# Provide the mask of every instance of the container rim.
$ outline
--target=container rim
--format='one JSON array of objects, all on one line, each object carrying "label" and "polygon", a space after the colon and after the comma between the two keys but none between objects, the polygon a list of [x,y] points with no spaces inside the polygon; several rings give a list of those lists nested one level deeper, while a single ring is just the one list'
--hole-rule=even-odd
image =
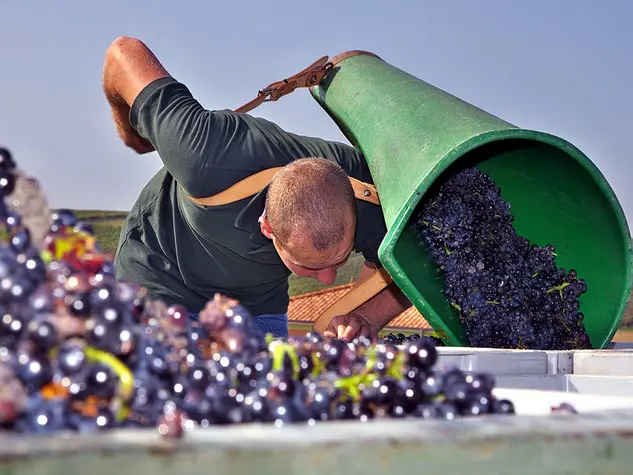
[{"label": "container rim", "polygon": [[[439,160],[437,165],[418,185],[411,193],[379,246],[378,255],[380,261],[399,287],[406,286],[413,287],[413,283],[400,268],[395,261],[393,254],[397,241],[392,236],[399,236],[408,224],[417,207],[410,204],[420,202],[431,185],[451,166],[464,155],[493,142],[520,140],[545,144],[561,150],[574,158],[588,173],[593,181],[608,200],[614,210],[623,240],[623,246],[630,256],[626,263],[626,277],[625,288],[629,297],[621,303],[618,313],[620,317],[613,322],[607,335],[602,341],[593,343],[598,350],[607,346],[616,333],[629,300],[632,288],[632,252],[631,232],[621,204],[612,188],[600,170],[587,155],[571,143],[560,137],[536,130],[510,127],[512,128],[484,132],[471,137],[452,149]],[[463,345],[455,335],[448,333],[451,340]],[[430,308],[428,301],[420,294],[423,305]]]}]

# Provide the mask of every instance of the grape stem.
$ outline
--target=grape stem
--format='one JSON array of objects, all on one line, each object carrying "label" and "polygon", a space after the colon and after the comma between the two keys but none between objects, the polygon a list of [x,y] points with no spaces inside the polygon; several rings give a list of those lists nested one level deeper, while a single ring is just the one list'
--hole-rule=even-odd
[{"label": "grape stem", "polygon": [[282,370],[285,356],[288,355],[291,361],[293,372],[294,377],[297,378],[299,374],[300,370],[299,360],[294,347],[288,343],[281,343],[274,346],[273,351],[273,371],[278,372]]},{"label": "grape stem", "polygon": [[122,399],[127,400],[132,396],[133,392],[134,376],[130,369],[126,366],[117,358],[113,355],[104,351],[95,348],[90,346],[86,346],[85,349],[86,358],[91,362],[99,362],[109,367],[119,377],[119,394]]},{"label": "grape stem", "polygon": [[561,299],[563,299],[563,297],[562,290],[568,286],[569,285],[571,285],[567,282],[564,283],[558,286],[555,286],[546,291],[546,293],[550,293],[554,291],[558,291],[560,295]]}]

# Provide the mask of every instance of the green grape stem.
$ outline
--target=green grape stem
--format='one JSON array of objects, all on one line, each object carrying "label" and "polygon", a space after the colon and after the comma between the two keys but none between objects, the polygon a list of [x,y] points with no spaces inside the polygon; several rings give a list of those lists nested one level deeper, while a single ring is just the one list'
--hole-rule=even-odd
[{"label": "green grape stem", "polygon": [[119,377],[119,396],[126,401],[132,397],[134,388],[134,376],[131,370],[117,358],[114,355],[90,346],[86,346],[84,350],[88,361],[101,363],[110,368]]},{"label": "green grape stem", "polygon": [[446,344],[450,339],[449,335],[441,328],[437,328],[431,335],[432,336],[439,339],[445,343]]},{"label": "green grape stem", "polygon": [[313,369],[311,374],[313,378],[315,378],[319,375],[326,370],[326,363],[322,360],[320,359],[316,353],[312,353]]},{"label": "green grape stem", "polygon": [[[354,375],[339,378],[334,384],[337,389],[342,391],[341,399],[346,400],[351,398],[353,402],[359,402],[362,388],[372,384],[378,378],[378,374],[375,372],[376,354],[375,348],[368,349],[367,363],[361,372]],[[387,375],[397,380],[402,380],[404,377],[405,354],[399,351],[386,372]]]},{"label": "green grape stem", "polygon": [[282,370],[284,361],[286,355],[290,356],[294,378],[298,378],[300,370],[299,359],[296,352],[296,348],[290,343],[281,343],[273,347],[273,363],[272,367],[273,371],[278,372]]},{"label": "green grape stem", "polygon": [[558,291],[560,295],[561,299],[563,299],[563,297],[562,290],[571,284],[568,283],[566,282],[558,286],[555,286],[546,291],[546,293],[550,293],[554,291]]}]

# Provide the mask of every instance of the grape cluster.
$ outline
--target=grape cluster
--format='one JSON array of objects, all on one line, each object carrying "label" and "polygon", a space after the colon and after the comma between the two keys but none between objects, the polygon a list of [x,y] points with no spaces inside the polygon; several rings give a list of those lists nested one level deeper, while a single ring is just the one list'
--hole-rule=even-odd
[{"label": "grape cluster", "polygon": [[427,339],[431,341],[435,346],[444,346],[444,342],[439,338],[432,335],[428,336],[421,336],[420,334],[416,334],[406,335],[402,333],[387,333],[380,339],[380,343],[388,343],[397,345],[401,345],[407,342],[423,340]]},{"label": "grape cluster", "polygon": [[583,315],[579,310],[578,298],[587,290],[584,280],[578,278],[576,271],[557,268],[555,249],[551,244],[541,247],[518,235],[513,225],[514,218],[510,212],[510,203],[504,200],[499,189],[490,177],[473,166],[452,175],[440,185],[439,190],[424,201],[413,223],[422,245],[426,245],[445,280],[445,292],[453,308],[458,312],[470,345],[480,347],[556,350],[592,348],[583,324]]},{"label": "grape cluster", "polygon": [[[142,288],[116,280],[113,261],[101,252],[90,227],[68,210],[58,210],[47,217],[37,216],[31,204],[40,203],[44,214],[49,212],[37,181],[18,172],[8,150],[0,149],[0,408],[0,428],[33,435],[67,431],[87,432],[115,428],[155,427],[166,437],[181,437],[189,428],[257,422],[279,425],[353,419],[364,421],[384,417],[443,418],[515,413],[512,402],[493,398],[494,379],[488,374],[467,374],[457,369],[440,370],[436,365],[438,354],[432,338],[408,339],[400,347],[390,343],[375,346],[363,339],[348,343],[311,334],[276,343],[253,327],[251,314],[235,300],[217,294],[193,321],[184,307],[150,299]],[[40,227],[34,234],[18,211],[27,209],[30,222]],[[20,178],[29,181],[18,199],[15,183]]]}]

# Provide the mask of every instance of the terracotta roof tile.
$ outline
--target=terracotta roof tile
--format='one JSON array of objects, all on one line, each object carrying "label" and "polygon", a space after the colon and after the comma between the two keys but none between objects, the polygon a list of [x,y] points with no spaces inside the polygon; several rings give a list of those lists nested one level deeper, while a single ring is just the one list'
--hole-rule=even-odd
[{"label": "terracotta roof tile", "polygon": [[388,326],[389,328],[418,329],[422,329],[426,330],[432,328],[424,318],[414,306],[411,307],[403,312],[390,322]]},{"label": "terracotta roof tile", "polygon": [[[315,321],[321,311],[343,296],[353,288],[354,284],[351,283],[304,294],[290,297],[288,316],[290,322],[303,323],[311,323]],[[414,306],[403,312],[390,322],[387,328],[416,329],[430,329],[430,326]]]}]

